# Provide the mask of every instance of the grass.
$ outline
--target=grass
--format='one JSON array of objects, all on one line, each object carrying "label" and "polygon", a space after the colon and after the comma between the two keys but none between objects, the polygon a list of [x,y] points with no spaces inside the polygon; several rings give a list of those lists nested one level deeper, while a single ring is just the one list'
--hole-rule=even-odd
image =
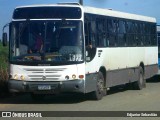
[{"label": "grass", "polygon": [[0,97],[2,93],[3,94],[9,93],[8,92],[7,84],[8,76],[8,47],[3,47],[2,43],[0,41]]}]

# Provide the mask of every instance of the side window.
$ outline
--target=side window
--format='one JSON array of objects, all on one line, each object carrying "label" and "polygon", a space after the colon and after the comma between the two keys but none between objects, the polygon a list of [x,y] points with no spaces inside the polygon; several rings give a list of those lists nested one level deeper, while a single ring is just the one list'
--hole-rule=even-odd
[{"label": "side window", "polygon": [[160,34],[158,30],[158,46],[160,46]]},{"label": "side window", "polygon": [[84,27],[85,31],[85,45],[87,46],[93,44],[92,42],[94,41],[94,34],[96,27],[95,29],[93,24],[95,23],[92,21],[92,17],[90,15],[86,15],[85,18],[85,24],[84,22],[85,29]]},{"label": "side window", "polygon": [[87,21],[86,20],[84,27],[85,25],[85,45],[88,46],[89,44],[90,42],[91,44],[90,37],[90,23]]},{"label": "side window", "polygon": [[141,46],[142,45],[141,42],[141,35],[139,30],[140,24],[139,22],[135,22],[135,38],[136,46]]},{"label": "side window", "polygon": [[91,34],[91,38],[90,38],[92,46],[95,47],[97,46],[96,41],[96,23],[93,19],[91,22],[91,29],[90,30]]},{"label": "side window", "polygon": [[150,30],[151,44],[155,46],[157,45],[156,29],[156,25],[155,24],[151,24],[150,26]]},{"label": "side window", "polygon": [[145,44],[143,32],[144,31],[143,28],[143,23],[139,23],[138,30],[138,31],[140,38],[141,42],[141,46],[145,46]]},{"label": "side window", "polygon": [[127,44],[129,46],[133,46],[134,44],[134,32],[133,31],[134,27],[132,21],[127,21],[126,24],[126,28],[127,36],[126,34]]},{"label": "side window", "polygon": [[107,44],[108,42],[108,46],[113,47],[117,46],[117,42],[118,44],[117,39],[117,23],[118,25],[117,20],[113,19],[108,19],[107,28],[107,32],[108,30],[107,34],[108,38]]},{"label": "side window", "polygon": [[150,24],[149,23],[145,23],[145,35],[146,39],[145,39],[147,47],[148,46],[152,45],[151,44],[150,33]]},{"label": "side window", "polygon": [[119,20],[118,25],[118,46],[126,46],[127,45],[126,38],[126,32],[125,21],[121,20]]},{"label": "side window", "polygon": [[97,18],[96,22],[97,24],[97,46],[102,47],[106,47],[107,45],[106,30],[105,32],[107,25],[106,27],[107,23],[106,25],[107,21],[104,17],[102,18]]},{"label": "side window", "polygon": [[86,14],[85,21],[85,45],[87,46],[92,45],[92,47],[96,47],[97,45],[96,40],[97,42],[96,33],[97,33],[96,24],[95,16],[88,14],[87,16]]}]

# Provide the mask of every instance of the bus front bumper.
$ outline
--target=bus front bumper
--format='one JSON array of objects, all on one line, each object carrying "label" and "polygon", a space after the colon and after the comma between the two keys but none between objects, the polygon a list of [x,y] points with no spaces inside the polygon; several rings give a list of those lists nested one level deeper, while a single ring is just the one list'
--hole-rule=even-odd
[{"label": "bus front bumper", "polygon": [[77,80],[61,81],[55,81],[51,82],[47,81],[29,81],[13,80],[9,80],[8,83],[9,91],[12,92],[28,92],[48,94],[56,94],[66,92],[72,92],[83,93],[85,92],[84,85],[84,80]]}]

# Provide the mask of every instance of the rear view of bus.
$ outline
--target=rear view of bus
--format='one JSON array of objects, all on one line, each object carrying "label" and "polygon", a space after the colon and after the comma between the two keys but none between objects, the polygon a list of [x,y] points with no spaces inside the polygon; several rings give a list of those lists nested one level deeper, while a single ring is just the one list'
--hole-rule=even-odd
[{"label": "rear view of bus", "polygon": [[84,93],[84,80],[85,74],[84,67],[85,69],[84,58],[84,49],[83,26],[82,22],[83,16],[81,6],[77,4],[70,4],[72,5],[64,4],[60,4],[56,5],[51,5],[29,6],[19,7],[14,10],[12,22],[10,24],[10,72],[9,89],[13,92],[31,92],[34,99],[38,98],[38,94],[48,94],[63,92],[77,92]]}]

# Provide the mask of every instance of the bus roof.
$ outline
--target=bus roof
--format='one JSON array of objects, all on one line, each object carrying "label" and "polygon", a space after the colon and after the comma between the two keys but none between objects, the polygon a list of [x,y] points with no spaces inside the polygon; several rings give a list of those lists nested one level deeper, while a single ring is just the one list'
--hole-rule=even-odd
[{"label": "bus roof", "polygon": [[56,4],[45,4],[33,5],[21,6],[15,7],[18,8],[33,7],[50,7],[61,6],[74,7],[81,7],[81,5],[80,5],[77,3],[78,4],[74,3],[58,3]]},{"label": "bus roof", "polygon": [[85,14],[86,13],[88,13],[101,15],[113,17],[122,18],[133,20],[144,21],[149,22],[156,23],[156,19],[152,17],[150,17],[139,15],[133,14],[122,12],[112,10],[108,9],[104,9],[91,7],[85,6],[87,7],[84,7]]}]

